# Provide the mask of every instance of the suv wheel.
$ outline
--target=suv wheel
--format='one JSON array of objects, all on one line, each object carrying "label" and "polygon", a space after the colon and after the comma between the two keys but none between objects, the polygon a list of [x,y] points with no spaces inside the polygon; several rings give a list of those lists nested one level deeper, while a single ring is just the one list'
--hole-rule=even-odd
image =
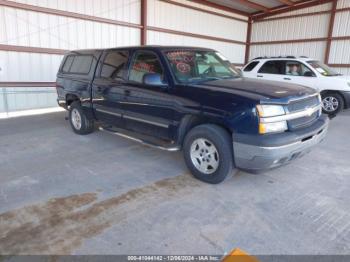
[{"label": "suv wheel", "polygon": [[336,114],[340,112],[344,107],[344,101],[340,94],[334,93],[327,93],[323,95],[322,94],[323,111],[324,113],[329,114]]},{"label": "suv wheel", "polygon": [[184,142],[184,155],[185,161],[192,174],[198,179],[205,182],[215,184],[222,182],[232,171],[233,167],[233,154],[231,138],[227,131],[218,126],[206,124],[207,125],[201,125],[194,128],[186,135]]},{"label": "suv wheel", "polygon": [[94,128],[94,124],[93,120],[88,119],[84,113],[81,107],[79,102],[73,102],[70,107],[69,116],[69,120],[72,128],[75,133],[82,135],[88,134],[92,132]]}]

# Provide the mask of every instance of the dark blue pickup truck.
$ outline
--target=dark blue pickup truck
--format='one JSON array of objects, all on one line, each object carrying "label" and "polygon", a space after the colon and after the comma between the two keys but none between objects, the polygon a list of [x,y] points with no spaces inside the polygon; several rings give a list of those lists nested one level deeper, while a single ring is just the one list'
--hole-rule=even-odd
[{"label": "dark blue pickup truck", "polygon": [[59,105],[69,110],[69,119],[74,132],[78,134],[92,133],[97,123],[100,129],[132,139],[157,148],[173,151],[182,149],[186,164],[196,178],[209,183],[218,183],[224,180],[227,175],[238,169],[256,172],[284,165],[308,152],[326,136],[329,119],[321,114],[321,103],[319,94],[309,88],[275,82],[250,80],[243,78],[220,53],[210,49],[186,47],[141,46],[112,49],[71,51],[65,55],[57,75],[57,89]]}]

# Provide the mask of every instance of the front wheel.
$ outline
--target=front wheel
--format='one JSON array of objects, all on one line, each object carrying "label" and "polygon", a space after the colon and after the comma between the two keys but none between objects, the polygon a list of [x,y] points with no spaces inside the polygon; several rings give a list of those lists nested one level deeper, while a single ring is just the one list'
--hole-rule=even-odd
[{"label": "front wheel", "polygon": [[340,112],[344,107],[344,101],[341,95],[340,95],[336,93],[327,93],[322,95],[323,111],[326,114],[334,114],[334,115]]},{"label": "front wheel", "polygon": [[222,182],[233,170],[233,160],[232,139],[226,130],[216,125],[207,124],[205,125],[201,125],[194,128],[187,134],[184,143],[184,155],[185,161],[192,174],[198,179],[205,182],[215,184]]}]

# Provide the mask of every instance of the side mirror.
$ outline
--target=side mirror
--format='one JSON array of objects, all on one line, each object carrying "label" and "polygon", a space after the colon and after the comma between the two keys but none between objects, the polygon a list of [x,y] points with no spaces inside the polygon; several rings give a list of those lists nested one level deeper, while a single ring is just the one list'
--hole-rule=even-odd
[{"label": "side mirror", "polygon": [[162,78],[160,74],[154,73],[148,73],[143,76],[143,83],[144,85],[157,86],[163,87],[168,86],[162,81],[161,77]]},{"label": "side mirror", "polygon": [[315,75],[310,71],[306,71],[304,74],[305,77],[312,77]]}]

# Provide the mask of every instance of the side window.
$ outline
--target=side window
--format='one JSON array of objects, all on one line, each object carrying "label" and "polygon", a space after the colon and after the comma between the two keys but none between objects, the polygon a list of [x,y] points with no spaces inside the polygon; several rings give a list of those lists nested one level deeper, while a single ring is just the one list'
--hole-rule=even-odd
[{"label": "side window", "polygon": [[74,59],[74,56],[68,56],[66,59],[62,69],[63,72],[69,72],[69,71]]},{"label": "side window", "polygon": [[104,60],[101,71],[101,77],[107,78],[110,79],[122,79],[126,68],[126,66],[128,59],[128,55],[129,55],[127,51],[112,51],[107,54],[107,55]]},{"label": "side window", "polygon": [[70,73],[81,74],[89,74],[91,67],[93,59],[93,56],[89,55],[76,55],[71,66],[69,71]]},{"label": "side window", "polygon": [[299,76],[315,76],[313,72],[305,65],[297,61],[287,61],[286,64],[286,75]]},{"label": "side window", "polygon": [[259,69],[258,73],[273,74],[285,74],[285,61],[268,61]]},{"label": "side window", "polygon": [[245,72],[251,72],[259,63],[259,61],[254,61],[250,63],[244,68],[243,72],[244,71]]},{"label": "side window", "polygon": [[129,80],[132,81],[140,83],[144,82],[143,81],[143,76],[148,73],[156,73],[160,74],[163,78],[163,71],[159,60],[157,56],[157,55],[152,52],[147,52],[139,51],[141,52],[137,52],[132,62],[129,75]]}]

